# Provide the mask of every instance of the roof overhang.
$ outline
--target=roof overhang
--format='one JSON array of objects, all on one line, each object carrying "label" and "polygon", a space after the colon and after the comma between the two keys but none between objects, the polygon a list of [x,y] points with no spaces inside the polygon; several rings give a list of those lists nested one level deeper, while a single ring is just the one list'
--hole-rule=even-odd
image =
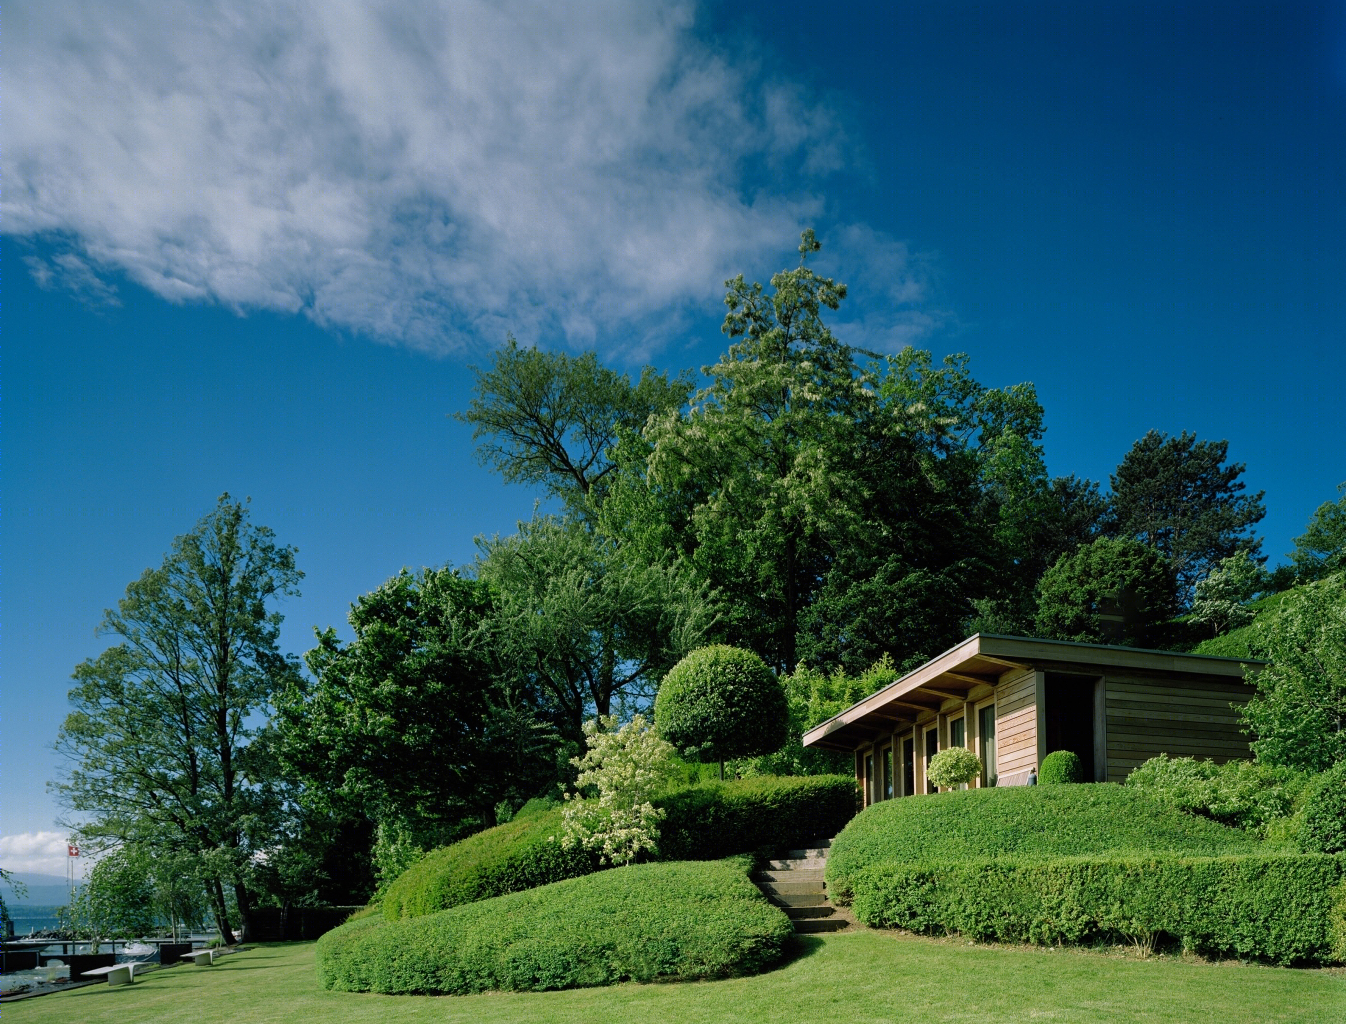
[{"label": "roof overhang", "polygon": [[1246,665],[1260,666],[1262,662],[1131,648],[984,634],[976,634],[804,734],[803,745],[847,752],[913,723],[925,712],[936,712],[948,699],[965,700],[979,685],[995,686],[1006,673],[1037,668],[1104,673],[1120,668],[1187,676],[1202,675],[1243,680]]}]

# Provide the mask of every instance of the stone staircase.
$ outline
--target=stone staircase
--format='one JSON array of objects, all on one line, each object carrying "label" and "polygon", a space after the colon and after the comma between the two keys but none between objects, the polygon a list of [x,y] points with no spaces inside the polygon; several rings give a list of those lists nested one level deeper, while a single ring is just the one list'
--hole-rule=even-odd
[{"label": "stone staircase", "polygon": [[831,839],[816,841],[812,847],[789,851],[785,858],[768,861],[765,868],[756,872],[752,878],[773,904],[783,909],[790,918],[797,933],[833,932],[847,927],[849,922],[828,900],[825,892],[824,871]]}]

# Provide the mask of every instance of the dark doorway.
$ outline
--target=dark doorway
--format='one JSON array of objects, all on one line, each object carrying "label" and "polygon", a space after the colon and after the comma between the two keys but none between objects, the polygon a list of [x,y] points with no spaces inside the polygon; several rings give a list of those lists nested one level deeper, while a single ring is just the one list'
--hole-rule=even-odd
[{"label": "dark doorway", "polygon": [[1095,781],[1094,739],[1096,694],[1099,688],[1097,677],[1054,673],[1045,673],[1045,753],[1068,749],[1080,758],[1082,781]]}]

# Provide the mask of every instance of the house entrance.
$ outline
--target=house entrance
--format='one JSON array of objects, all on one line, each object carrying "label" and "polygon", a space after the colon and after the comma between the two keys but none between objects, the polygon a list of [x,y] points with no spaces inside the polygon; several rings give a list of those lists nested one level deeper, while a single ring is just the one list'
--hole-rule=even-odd
[{"label": "house entrance", "polygon": [[1069,750],[1080,758],[1083,781],[1096,780],[1095,765],[1095,727],[1097,702],[1103,698],[1099,677],[1054,673],[1045,673],[1045,753],[1050,753],[1057,750]]}]

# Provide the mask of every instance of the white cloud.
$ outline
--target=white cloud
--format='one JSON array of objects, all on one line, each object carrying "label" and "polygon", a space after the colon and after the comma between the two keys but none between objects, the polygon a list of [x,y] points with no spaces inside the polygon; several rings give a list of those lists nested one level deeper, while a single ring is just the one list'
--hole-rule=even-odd
[{"label": "white cloud", "polygon": [[676,329],[680,313],[714,307],[723,278],[788,253],[799,228],[822,213],[819,176],[846,164],[848,145],[834,118],[796,85],[764,74],[750,59],[716,50],[693,32],[693,11],[685,4],[287,0],[276,3],[46,0],[6,9],[6,56],[0,74],[5,103],[3,227],[8,234],[53,240],[57,257],[29,261],[37,278],[108,302],[114,295],[98,276],[118,270],[171,301],[215,301],[237,309],[297,312],[325,325],[431,351],[450,351],[478,339],[497,343],[506,331],[581,347],[622,336],[624,347],[647,348]]},{"label": "white cloud", "polygon": [[65,874],[67,859],[67,837],[65,833],[49,831],[0,836],[0,867],[15,873],[36,873],[61,876]]}]

